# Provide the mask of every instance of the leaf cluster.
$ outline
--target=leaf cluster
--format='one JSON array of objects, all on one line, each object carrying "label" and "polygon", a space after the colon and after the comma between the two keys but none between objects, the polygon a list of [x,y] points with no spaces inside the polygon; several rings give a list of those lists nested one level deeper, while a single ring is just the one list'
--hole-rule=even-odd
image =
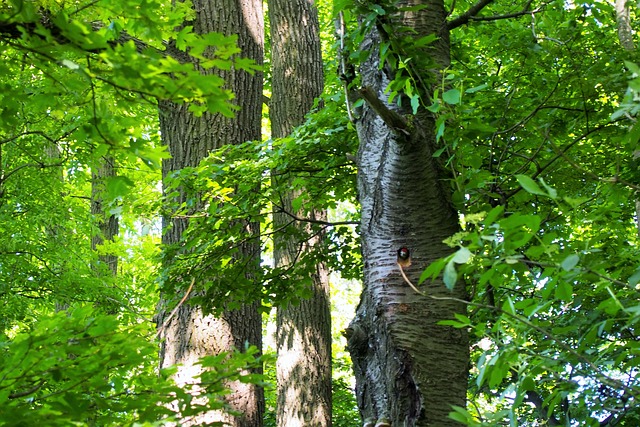
[{"label": "leaf cluster", "polygon": [[[197,167],[183,169],[167,180],[168,184],[167,200],[184,191],[185,201],[171,212],[172,217],[187,219],[189,224],[181,242],[167,249],[163,258],[167,267],[161,287],[166,294],[174,294],[186,277],[196,277],[201,288],[194,293],[202,295],[194,300],[211,310],[232,307],[243,302],[260,300],[267,304],[279,304],[306,296],[310,272],[320,262],[328,262],[333,269],[340,269],[347,264],[354,275],[358,271],[357,244],[351,226],[356,224],[357,216],[351,212],[337,222],[314,218],[312,212],[317,209],[336,209],[338,201],[355,199],[355,171],[349,155],[355,148],[355,134],[343,111],[327,107],[309,115],[308,120],[289,137],[265,142],[249,142],[235,146],[227,146],[215,151]],[[275,268],[264,258],[259,266],[251,264],[250,255],[244,252],[247,244],[258,242],[262,248],[273,248],[273,237],[279,233],[291,237],[300,250],[292,265]],[[311,252],[301,250],[308,240],[327,232],[327,237]],[[290,220],[283,226],[275,228],[272,218],[274,211],[284,215]],[[281,194],[296,193],[290,212],[283,204]]]},{"label": "leaf cluster", "polygon": [[[146,327],[138,325],[124,327],[116,317],[97,313],[92,308],[84,307],[41,318],[30,330],[0,341],[0,417],[2,426],[47,425],[157,425],[174,420],[186,420],[205,411],[227,408],[223,398],[227,391],[225,382],[235,380],[262,385],[262,377],[249,373],[245,369],[261,368],[264,361],[255,348],[239,353],[203,358],[199,363],[204,369],[194,385],[179,388],[169,378],[172,371],[161,371],[160,376],[154,367],[158,344],[149,339],[150,332]],[[195,389],[199,398],[194,400]]]}]

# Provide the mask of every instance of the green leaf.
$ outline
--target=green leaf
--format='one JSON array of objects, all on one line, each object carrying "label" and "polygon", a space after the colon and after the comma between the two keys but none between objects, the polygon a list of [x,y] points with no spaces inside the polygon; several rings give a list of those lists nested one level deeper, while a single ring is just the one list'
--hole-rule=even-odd
[{"label": "green leaf", "polygon": [[442,271],[444,267],[447,262],[447,258],[441,258],[431,263],[422,273],[419,280],[419,284],[423,283],[426,279],[433,279],[439,275]]},{"label": "green leaf", "polygon": [[106,179],[106,188],[108,197],[112,199],[116,199],[124,196],[128,194],[131,189],[136,185],[129,177],[123,176],[116,176],[114,177],[110,177]]},{"label": "green leaf", "polygon": [[471,88],[465,90],[465,93],[469,93],[469,94],[477,92],[486,89],[488,86],[489,88],[488,84],[485,83],[478,86]]},{"label": "green leaf", "polygon": [[626,67],[634,74],[637,76],[640,76],[640,67],[636,64],[632,62],[625,60],[624,62]]},{"label": "green leaf", "polygon": [[440,109],[440,104],[438,100],[436,99],[433,104],[427,107],[427,110],[433,113],[438,113]]},{"label": "green leaf", "polygon": [[465,328],[473,325],[473,322],[468,317],[461,314],[456,313],[453,315],[457,318],[455,320],[451,319],[439,321],[438,324],[440,325],[451,326],[457,328]]},{"label": "green leaf", "polygon": [[441,156],[441,155],[447,148],[448,147],[444,146],[440,148],[433,153],[432,157],[436,158]]},{"label": "green leaf", "polygon": [[568,302],[572,300],[573,296],[573,289],[572,284],[568,282],[563,280],[559,280],[556,285],[554,292],[554,297],[562,301]]},{"label": "green leaf", "polygon": [[551,187],[547,184],[546,183],[543,178],[540,178],[540,182],[547,192],[547,195],[552,199],[556,199],[557,197],[557,190]]},{"label": "green leaf", "polygon": [[628,281],[631,286],[633,286],[637,285],[640,281],[640,267],[638,267],[634,273],[629,277]]},{"label": "green leaf", "polygon": [[498,205],[491,209],[483,221],[484,225],[489,225],[495,222],[502,215],[504,211],[504,207],[502,205]]},{"label": "green leaf", "polygon": [[452,290],[457,282],[457,274],[453,259],[446,264],[444,271],[443,277],[443,281],[448,290]]},{"label": "green leaf", "polygon": [[437,38],[436,34],[428,34],[430,35],[424,36],[415,41],[413,45],[414,48],[418,48],[426,46],[431,44],[437,40]]},{"label": "green leaf", "polygon": [[467,248],[466,247],[462,247],[456,251],[452,258],[452,262],[459,264],[464,264],[468,262],[472,255],[471,251]]},{"label": "green leaf", "polygon": [[516,177],[519,183],[524,190],[532,194],[547,196],[547,193],[543,191],[533,179],[526,175],[518,174]]},{"label": "green leaf", "polygon": [[444,134],[446,124],[446,120],[447,116],[445,115],[439,115],[436,121],[436,141],[439,141],[440,139]]},{"label": "green leaf", "polygon": [[561,262],[561,268],[566,271],[569,271],[573,269],[578,263],[580,259],[578,255],[576,254],[572,254],[568,256]]},{"label": "green leaf", "polygon": [[461,100],[461,94],[459,90],[457,89],[450,89],[443,93],[442,97],[443,101],[449,104],[454,105],[459,104]]},{"label": "green leaf", "polygon": [[420,103],[420,97],[416,94],[415,94],[411,96],[410,100],[413,114],[416,114],[418,110]]},{"label": "green leaf", "polygon": [[76,70],[80,68],[80,66],[76,63],[72,61],[67,59],[63,59],[62,61],[61,59],[61,64],[66,67],[72,70]]}]

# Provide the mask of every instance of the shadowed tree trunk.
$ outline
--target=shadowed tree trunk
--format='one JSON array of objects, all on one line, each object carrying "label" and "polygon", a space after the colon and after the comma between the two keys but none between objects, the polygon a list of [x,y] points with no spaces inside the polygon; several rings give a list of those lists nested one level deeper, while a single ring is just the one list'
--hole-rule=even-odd
[{"label": "shadowed tree trunk", "polygon": [[[99,245],[103,245],[105,241],[113,241],[119,232],[119,224],[118,217],[106,211],[104,204],[104,194],[106,190],[106,184],[108,179],[116,176],[115,159],[110,156],[106,156],[100,159],[100,164],[92,173],[91,213],[97,225],[97,229],[91,237],[91,244],[92,250],[96,251]],[[117,255],[106,253],[98,256],[98,263],[95,268],[99,271],[105,269],[115,276],[118,268],[118,259]]]},{"label": "shadowed tree trunk", "polygon": [[[436,145],[434,117],[422,108],[413,116],[407,99],[403,99],[403,107],[389,103],[385,90],[389,82],[386,65],[379,67],[381,35],[374,26],[359,48],[370,52],[369,58],[361,65],[361,95],[367,101],[359,113],[356,125],[360,141],[358,156],[358,188],[362,211],[361,232],[364,267],[364,288],[355,317],[346,332],[357,383],[356,390],[359,408],[367,426],[439,426],[460,425],[447,417],[452,405],[465,406],[469,360],[468,337],[466,331],[438,325],[440,320],[453,318],[454,313],[465,313],[466,306],[447,297],[465,298],[465,287],[459,282],[452,291],[447,290],[441,280],[430,281],[421,288],[428,296],[419,295],[404,282],[398,264],[398,250],[406,246],[411,256],[411,265],[403,269],[414,284],[429,263],[452,252],[442,241],[458,231],[458,216],[450,201],[450,189],[447,178],[432,155]],[[398,6],[412,6],[421,3],[427,7],[413,12],[396,13],[391,19],[416,31],[411,36],[416,38],[435,33],[439,38],[423,52],[434,59],[440,69],[449,65],[449,38],[445,23],[446,14],[442,0],[431,0],[420,2],[402,2]],[[438,75],[427,76],[428,71],[420,70],[425,81],[437,81]]]},{"label": "shadowed tree trunk", "polygon": [[[618,39],[620,44],[625,50],[630,51],[635,50],[635,44],[633,40],[633,32],[630,20],[630,11],[628,3],[628,0],[616,0],[615,3],[616,16]],[[636,197],[635,205],[636,211],[636,228],[639,237],[640,235],[640,198]],[[637,152],[640,156],[640,152]]]},{"label": "shadowed tree trunk", "polygon": [[[331,337],[328,275],[325,266],[319,263],[310,277],[311,297],[302,301],[298,304],[279,307],[277,311],[277,384],[278,392],[276,420],[279,427],[325,427],[331,425]],[[272,96],[270,104],[270,115],[273,138],[287,137],[296,127],[304,123],[304,115],[311,110],[315,98],[321,96],[323,85],[323,68],[319,32],[318,13],[311,0],[269,0],[269,15],[271,28]],[[280,195],[280,202],[274,213],[274,228],[281,231],[275,238],[274,258],[277,267],[287,267],[294,263],[300,251],[311,251],[323,236],[316,237],[301,246],[295,236],[287,235],[294,229],[308,233],[308,225],[294,222],[283,210],[299,217],[307,216],[302,212],[294,212],[291,201],[301,193],[288,192]],[[313,219],[326,219],[326,213],[315,211],[310,214]],[[274,181],[283,180],[286,184],[287,177],[274,177]]]},{"label": "shadowed tree trunk", "polygon": [[[240,107],[234,118],[228,118],[218,114],[205,113],[200,117],[196,117],[188,111],[188,106],[164,102],[160,106],[160,124],[163,140],[167,145],[172,158],[163,162],[163,179],[173,172],[189,166],[195,166],[214,149],[230,144],[236,144],[261,138],[262,77],[260,73],[250,74],[246,72],[230,70],[226,72],[218,72],[235,95],[234,103]],[[227,310],[220,316],[204,315],[200,308],[187,303],[180,305],[179,310],[163,330],[160,357],[162,367],[182,364],[174,377],[179,384],[192,382],[199,369],[195,364],[199,357],[242,348],[247,344],[261,348],[262,340],[261,314],[257,303],[247,304],[236,310]],[[237,34],[241,57],[252,59],[261,66],[263,59],[263,33],[262,2],[257,0],[219,0],[211,1],[197,0],[192,3],[195,10],[194,31],[199,33],[218,32],[228,35]],[[231,406],[241,414],[237,416],[212,412],[193,423],[222,421],[236,427],[261,427],[264,410],[264,397],[262,389],[254,385],[236,382],[227,385],[233,390],[227,398]],[[189,222],[182,218],[165,218],[163,222],[163,243],[168,244],[178,243]],[[244,243],[241,249],[241,256],[254,261],[248,263],[247,278],[252,276],[251,265],[257,268],[259,260],[259,246],[253,243]],[[161,307],[157,320],[159,325],[163,324],[172,307]],[[177,202],[185,200],[182,194]],[[254,223],[245,226],[255,228]],[[169,301],[174,296],[166,296]]]}]

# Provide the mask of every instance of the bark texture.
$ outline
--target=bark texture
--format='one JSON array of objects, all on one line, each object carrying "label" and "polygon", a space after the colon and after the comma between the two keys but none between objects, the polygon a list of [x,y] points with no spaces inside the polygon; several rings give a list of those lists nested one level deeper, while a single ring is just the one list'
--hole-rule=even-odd
[{"label": "bark texture", "polygon": [[615,0],[616,19],[617,21],[618,38],[621,45],[624,49],[630,51],[635,49],[635,45],[633,39],[633,33],[630,22],[630,12],[628,4],[630,0]]},{"label": "bark texture", "polygon": [[[360,112],[356,126],[360,140],[358,159],[358,186],[362,211],[361,228],[364,265],[364,288],[355,317],[346,332],[357,383],[356,392],[359,406],[366,425],[417,426],[439,426],[460,425],[447,418],[452,405],[465,406],[469,358],[467,331],[436,325],[440,320],[453,318],[454,313],[465,313],[466,307],[458,302],[444,299],[433,299],[419,295],[404,282],[397,264],[397,250],[405,246],[411,253],[411,266],[405,268],[406,275],[416,284],[421,273],[433,260],[450,254],[452,250],[441,241],[458,231],[458,216],[450,201],[450,188],[445,175],[432,155],[436,143],[433,117],[423,110],[410,117],[410,110],[389,104],[385,90],[389,82],[385,68],[378,65],[380,34],[374,29],[365,39],[360,49],[371,51],[369,59],[361,66],[363,93],[368,96],[373,93],[386,109],[386,121],[381,118],[381,108],[375,101],[366,103]],[[449,64],[448,33],[444,24],[446,15],[442,0],[429,0],[425,9],[394,18],[416,30],[416,37],[436,32],[438,39],[424,54],[431,55],[442,68]],[[422,289],[428,296],[465,298],[465,287],[459,283],[453,291],[448,291],[439,279],[426,284]],[[392,128],[390,117],[395,118],[404,129]]]},{"label": "bark texture", "polygon": [[[621,46],[627,51],[632,51],[636,48],[633,39],[633,32],[630,19],[630,11],[628,3],[628,0],[616,0],[615,3],[616,16],[618,39]],[[636,227],[638,236],[640,236],[640,198],[636,197],[635,205],[636,215]]]},{"label": "bark texture", "polygon": [[[105,211],[103,196],[106,189],[106,181],[116,175],[115,159],[110,156],[106,156],[101,159],[101,163],[92,174],[91,212],[98,227],[91,237],[91,247],[94,251],[106,241],[112,241],[119,234],[119,222],[117,216],[109,213]],[[108,254],[99,255],[97,269],[100,270],[106,268],[114,276],[116,276],[118,267],[118,255]]]},{"label": "bark texture", "polygon": [[[227,144],[236,144],[261,138],[262,75],[231,70],[224,72],[216,71],[227,83],[236,96],[234,102],[241,108],[232,119],[215,114],[204,113],[201,117],[194,117],[188,110],[188,106],[164,102],[160,106],[160,124],[163,140],[167,145],[172,158],[163,162],[163,177],[188,166],[195,166],[213,150]],[[227,310],[221,316],[205,315],[199,307],[183,304],[163,331],[160,352],[161,367],[182,364],[175,376],[176,381],[183,384],[192,382],[199,368],[193,364],[202,356],[218,354],[236,348],[242,350],[247,343],[261,348],[262,338],[261,317],[257,303],[245,305],[236,310]],[[258,0],[197,0],[192,3],[197,15],[191,24],[198,33],[219,32],[226,35],[237,34],[241,56],[252,59],[260,65],[263,61],[263,32],[262,3]],[[241,415],[237,416],[212,412],[193,423],[222,421],[236,427],[261,427],[264,410],[264,397],[262,388],[249,384],[232,383],[228,385],[232,391],[227,400]],[[178,242],[189,223],[186,219],[174,218],[165,218],[163,222],[163,243],[170,244]],[[257,267],[259,260],[259,247],[252,243],[245,243],[241,250],[243,257],[254,260],[253,265]],[[157,320],[160,326],[173,307],[161,306]],[[171,294],[163,297],[167,301],[177,302]],[[246,274],[251,277],[251,261]]]},{"label": "bark texture", "polygon": [[[318,264],[311,276],[311,298],[301,301],[299,305],[279,306],[277,313],[277,373],[278,401],[276,418],[278,427],[327,427],[331,425],[331,336],[328,275],[324,264]],[[298,126],[304,123],[304,116],[311,110],[315,98],[321,95],[323,87],[323,71],[317,10],[310,0],[269,0],[269,15],[271,28],[272,94],[270,105],[270,114],[273,138],[286,137]],[[299,194],[288,192],[280,195],[280,206],[276,207],[274,214],[275,230],[283,230],[276,238],[274,252],[276,267],[292,266],[301,251],[311,251],[322,235],[301,245],[296,238],[286,234],[294,227],[306,234],[305,225],[296,223],[283,210],[302,218],[306,214],[293,211],[291,200]],[[322,212],[312,212],[313,219],[322,219],[327,216]],[[274,177],[274,180],[286,180],[286,177]]]}]

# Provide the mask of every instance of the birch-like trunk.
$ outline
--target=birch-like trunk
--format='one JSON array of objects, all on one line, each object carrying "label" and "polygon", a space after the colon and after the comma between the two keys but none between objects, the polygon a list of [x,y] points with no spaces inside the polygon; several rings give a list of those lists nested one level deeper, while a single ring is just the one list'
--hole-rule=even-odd
[{"label": "birch-like trunk", "polygon": [[[232,119],[216,114],[205,113],[200,117],[196,117],[188,111],[188,106],[164,102],[160,106],[160,124],[163,140],[167,145],[172,158],[163,162],[163,178],[184,167],[195,166],[213,150],[228,144],[237,144],[252,140],[259,140],[261,135],[262,76],[259,72],[252,75],[243,71],[230,70],[226,72],[218,72],[236,96],[234,102],[241,108]],[[200,357],[243,348],[248,344],[261,348],[262,340],[261,314],[257,303],[247,304],[236,310],[227,310],[221,316],[205,315],[200,308],[186,303],[181,305],[176,314],[162,331],[160,355],[161,367],[181,364],[174,378],[179,384],[192,383],[200,368],[195,364]],[[228,35],[237,34],[241,57],[253,59],[258,65],[263,63],[263,33],[262,2],[258,0],[219,0],[211,1],[197,0],[192,3],[195,10],[194,31],[201,33],[218,32]],[[226,400],[240,415],[234,416],[217,412],[211,412],[196,420],[192,420],[193,424],[221,421],[235,427],[259,427],[263,425],[264,402],[263,390],[255,385],[236,382],[227,384],[232,391]],[[165,218],[163,222],[163,243],[168,244],[178,243],[189,222],[183,218]],[[257,268],[259,261],[259,243],[244,243],[241,249],[242,256],[255,261],[247,263],[247,277],[252,277],[251,265]],[[173,307],[161,307],[158,317],[158,324],[162,325]],[[255,223],[246,226],[255,229]],[[167,296],[166,300],[172,300],[174,296]],[[181,195],[177,203],[185,198]]]},{"label": "birch-like trunk", "polygon": [[[469,358],[467,331],[438,325],[440,320],[453,318],[454,313],[465,313],[466,306],[448,297],[465,298],[465,284],[459,283],[450,292],[440,280],[431,281],[421,288],[428,296],[419,295],[406,284],[397,265],[397,250],[403,247],[409,248],[412,264],[404,270],[413,283],[417,283],[421,273],[431,262],[452,252],[442,241],[458,231],[458,216],[451,204],[449,183],[433,156],[436,141],[434,118],[424,110],[413,116],[410,109],[389,104],[385,90],[389,82],[384,67],[378,67],[380,37],[375,28],[364,40],[361,49],[371,52],[367,61],[361,65],[362,84],[370,98],[359,113],[357,128],[360,141],[358,156],[358,186],[362,210],[361,233],[364,264],[364,288],[355,317],[347,330],[348,344],[354,366],[358,404],[366,426],[439,426],[460,425],[448,419],[452,405],[465,407]],[[416,38],[431,33],[438,34],[438,40],[424,53],[432,56],[441,68],[449,64],[448,33],[444,24],[446,14],[441,0],[429,0],[425,9],[398,18],[416,30]],[[395,129],[381,118],[382,113],[406,123],[405,129]],[[374,112],[375,98],[386,107],[386,112],[377,106]]]}]

